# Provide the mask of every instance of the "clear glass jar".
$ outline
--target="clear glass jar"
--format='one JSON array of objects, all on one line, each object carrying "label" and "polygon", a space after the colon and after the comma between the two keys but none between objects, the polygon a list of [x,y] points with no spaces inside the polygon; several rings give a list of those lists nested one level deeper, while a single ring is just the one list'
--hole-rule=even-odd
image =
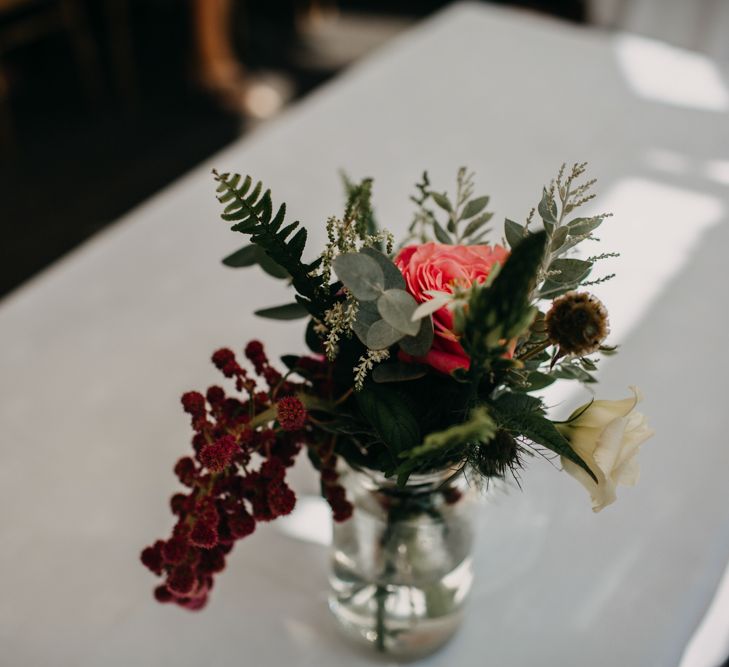
[{"label": "clear glass jar", "polygon": [[474,512],[479,493],[462,475],[450,470],[430,475],[413,475],[404,488],[376,473],[349,469],[345,477],[345,486],[355,509],[351,519],[334,525],[330,601],[330,608],[344,633],[355,641],[397,658],[414,659],[430,654],[446,643],[458,629],[473,580],[471,555],[474,538]]}]

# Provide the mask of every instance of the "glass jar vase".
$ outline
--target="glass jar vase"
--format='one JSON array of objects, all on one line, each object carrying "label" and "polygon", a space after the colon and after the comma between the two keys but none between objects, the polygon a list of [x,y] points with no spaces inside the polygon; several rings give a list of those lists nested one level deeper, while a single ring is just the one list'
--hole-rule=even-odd
[{"label": "glass jar vase", "polygon": [[344,482],[355,512],[349,520],[334,525],[330,587],[330,608],[345,635],[380,652],[402,659],[416,659],[434,652],[452,637],[461,623],[464,607],[472,585],[472,550],[474,539],[474,515],[479,493],[462,475],[449,470],[430,475],[413,475],[404,488],[376,473],[348,469]]}]

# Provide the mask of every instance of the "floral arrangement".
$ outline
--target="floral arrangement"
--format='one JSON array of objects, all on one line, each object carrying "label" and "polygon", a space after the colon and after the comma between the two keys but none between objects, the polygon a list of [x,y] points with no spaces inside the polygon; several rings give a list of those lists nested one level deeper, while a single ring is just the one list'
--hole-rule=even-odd
[{"label": "floral arrangement", "polygon": [[584,163],[559,171],[523,224],[506,219],[501,244],[489,243],[489,197],[474,195],[474,176],[465,169],[459,170],[453,197],[432,188],[425,172],[412,199],[416,210],[407,236],[397,247],[391,234],[377,226],[371,203],[372,179],[355,183],[344,178],[347,198],[343,215],[326,220],[327,244],[313,262],[302,259],[308,234],[297,222],[287,223],[285,204],[274,211],[271,193],[249,177],[214,172],[219,200],[226,206],[221,217],[252,242],[223,260],[228,267],[258,266],[274,278],[287,281],[295,292],[295,302],[258,311],[258,316],[282,320],[309,318],[305,337],[310,353],[283,356],[279,369],[271,364],[260,341],[250,341],[244,349],[247,366],[227,347],[212,354],[213,365],[235,386],[231,394],[218,386],[182,395],[182,406],[191,419],[193,454],[179,459],[174,470],[185,490],[172,496],[170,509],[177,518],[171,536],[143,550],[142,562],[165,581],[155,589],[155,598],[191,609],[201,609],[235,542],[252,534],[258,524],[291,513],[297,500],[286,480],[287,472],[303,449],[320,476],[322,493],[338,522],[349,520],[353,509],[340,478],[342,460],[353,468],[375,471],[406,486],[410,475],[447,470],[455,476],[469,471],[487,480],[517,474],[527,457],[536,453],[558,456],[564,469],[588,488],[595,512],[615,501],[617,485],[637,482],[637,449],[652,433],[635,409],[641,395],[618,401],[593,401],[577,409],[565,423],[552,421],[538,392],[559,378],[593,384],[599,356],[616,353],[606,342],[609,315],[601,302],[583,288],[612,278],[612,274],[588,281],[596,264],[616,255],[603,252],[582,260],[571,255],[578,243],[598,241],[593,234],[608,216],[575,217],[574,211],[592,198],[593,180],[583,181]]}]

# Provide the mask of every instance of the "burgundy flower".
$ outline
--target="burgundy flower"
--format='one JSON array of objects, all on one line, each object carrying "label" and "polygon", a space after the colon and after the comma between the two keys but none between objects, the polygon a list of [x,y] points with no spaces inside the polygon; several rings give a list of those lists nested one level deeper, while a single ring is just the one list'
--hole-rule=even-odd
[{"label": "burgundy flower", "polygon": [[217,545],[218,541],[218,533],[216,528],[202,521],[198,521],[190,533],[190,542],[196,546],[207,549],[209,549]]},{"label": "burgundy flower", "polygon": [[301,430],[305,426],[307,418],[307,412],[301,401],[296,396],[289,396],[279,400],[277,404],[278,416],[278,420],[282,428],[286,431],[294,431]]}]

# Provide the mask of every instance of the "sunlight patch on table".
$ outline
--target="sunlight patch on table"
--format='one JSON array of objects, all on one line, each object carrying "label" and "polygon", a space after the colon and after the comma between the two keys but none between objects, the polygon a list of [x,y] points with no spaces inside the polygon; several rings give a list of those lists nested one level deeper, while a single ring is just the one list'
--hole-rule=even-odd
[{"label": "sunlight patch on table", "polygon": [[729,91],[716,64],[708,57],[643,37],[622,34],[615,37],[614,50],[619,66],[630,87],[638,96],[670,105],[716,112],[729,111]]},{"label": "sunlight patch on table", "polygon": [[[612,340],[617,342],[625,339],[632,328],[637,325],[651,305],[667,286],[670,280],[689,264],[703,234],[721,220],[724,210],[721,200],[712,195],[643,178],[627,178],[619,181],[599,198],[600,210],[613,212],[614,216],[606,220],[596,233],[601,241],[601,251],[623,251],[619,258],[596,262],[591,279],[598,278],[606,274],[617,273],[616,277],[604,284],[590,288],[605,304],[610,314]],[[583,254],[595,247],[587,243]]]},{"label": "sunlight patch on table", "polygon": [[704,168],[704,172],[707,178],[720,184],[729,186],[729,160],[711,160],[706,162]]}]

